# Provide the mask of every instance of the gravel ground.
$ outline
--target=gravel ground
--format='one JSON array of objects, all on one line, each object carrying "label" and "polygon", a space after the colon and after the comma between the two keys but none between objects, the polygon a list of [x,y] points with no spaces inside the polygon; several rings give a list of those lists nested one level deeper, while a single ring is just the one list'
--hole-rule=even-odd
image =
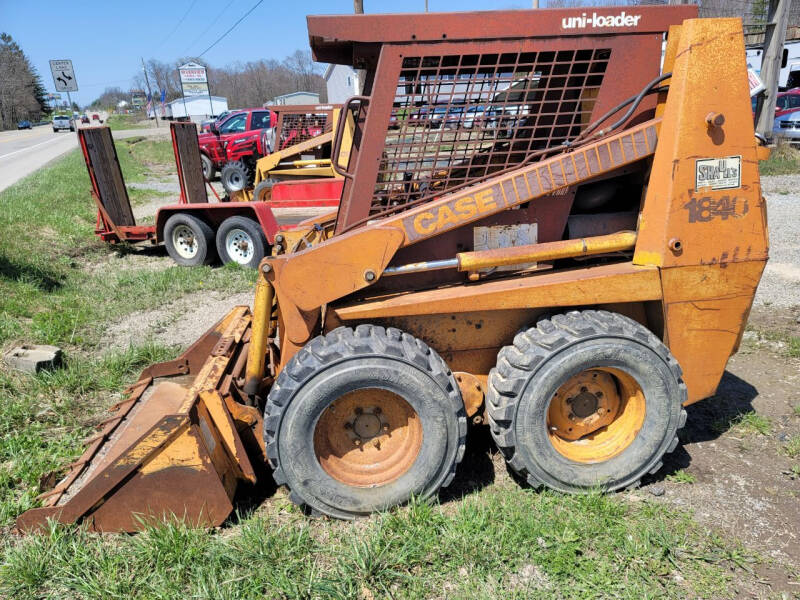
[{"label": "gravel ground", "polygon": [[770,257],[756,295],[755,304],[765,306],[773,305],[783,307],[800,306],[800,213],[800,175],[783,175],[779,176],[766,176],[761,179],[763,192],[767,200],[767,207],[770,241]]}]

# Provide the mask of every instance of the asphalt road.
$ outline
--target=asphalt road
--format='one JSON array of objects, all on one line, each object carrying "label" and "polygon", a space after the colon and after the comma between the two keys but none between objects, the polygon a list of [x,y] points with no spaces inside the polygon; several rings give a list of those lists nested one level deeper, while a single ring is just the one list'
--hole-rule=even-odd
[{"label": "asphalt road", "polygon": [[[48,125],[35,127],[31,130],[12,131],[0,132],[0,192],[55,159],[78,147],[77,133],[66,131],[53,132],[52,127]],[[163,127],[159,130],[142,129],[125,131],[117,131],[113,133],[115,140],[138,135],[167,134],[169,129]],[[82,127],[93,126],[89,124]]]}]

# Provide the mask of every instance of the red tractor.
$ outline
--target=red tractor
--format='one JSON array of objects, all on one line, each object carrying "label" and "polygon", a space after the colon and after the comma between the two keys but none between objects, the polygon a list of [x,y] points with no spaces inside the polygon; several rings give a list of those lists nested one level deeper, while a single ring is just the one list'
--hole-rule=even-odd
[{"label": "red tractor", "polygon": [[[198,136],[204,177],[209,180],[213,178],[216,172],[224,167],[228,161],[227,148],[248,147],[258,143],[264,130],[275,126],[277,119],[275,112],[265,108],[251,108],[231,112],[223,121],[211,124],[209,133],[202,133]],[[243,162],[242,169],[246,173],[248,165]]]},{"label": "red tractor", "polygon": [[226,141],[224,147],[226,161],[220,172],[220,179],[227,194],[231,195],[253,186],[257,168],[257,162],[260,158],[321,135],[330,127],[331,112],[339,105],[282,105],[280,106],[265,106],[263,110],[269,110],[271,116],[270,127],[262,129],[258,135],[244,135]]}]

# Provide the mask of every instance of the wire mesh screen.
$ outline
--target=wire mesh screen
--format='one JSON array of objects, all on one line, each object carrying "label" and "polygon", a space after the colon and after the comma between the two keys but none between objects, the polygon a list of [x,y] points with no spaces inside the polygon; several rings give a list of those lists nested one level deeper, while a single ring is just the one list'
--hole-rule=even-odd
[{"label": "wire mesh screen", "polygon": [[320,113],[283,113],[281,116],[279,151],[292,145],[300,143],[317,136],[331,129],[330,116],[329,112],[322,112]]},{"label": "wire mesh screen", "polygon": [[404,58],[396,91],[371,207],[373,213],[443,191],[519,163],[532,151],[555,146],[575,136],[588,124],[611,54],[609,49],[574,50],[412,57]]}]

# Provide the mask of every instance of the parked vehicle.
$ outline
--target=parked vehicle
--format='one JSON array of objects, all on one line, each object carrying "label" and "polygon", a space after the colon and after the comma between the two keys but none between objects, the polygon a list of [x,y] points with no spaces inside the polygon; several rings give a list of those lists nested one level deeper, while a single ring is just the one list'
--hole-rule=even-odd
[{"label": "parked vehicle", "polygon": [[20,120],[18,124],[18,130],[27,129],[32,129],[32,125],[30,121],[28,120]]},{"label": "parked vehicle", "polygon": [[800,108],[795,110],[786,112],[775,118],[773,129],[773,134],[777,137],[783,138],[792,145],[800,145]]},{"label": "parked vehicle", "polygon": [[81,118],[81,122],[82,124],[86,124],[90,123],[89,117],[86,115],[82,115]]},{"label": "parked vehicle", "polygon": [[210,128],[212,124],[222,122],[227,116],[233,112],[232,110],[226,110],[219,115],[203,121],[201,123],[200,129],[201,133],[206,133],[210,132]]},{"label": "parked vehicle", "polygon": [[53,131],[56,132],[63,130],[75,131],[75,127],[74,120],[68,116],[64,115],[55,115],[52,121]]},{"label": "parked vehicle", "polygon": [[233,112],[222,121],[211,124],[209,133],[203,133],[199,134],[199,140],[204,177],[209,180],[213,178],[214,174],[224,166],[227,161],[226,146],[233,143],[240,144],[258,140],[263,129],[270,128],[276,119],[272,111],[262,108],[251,108]]}]

